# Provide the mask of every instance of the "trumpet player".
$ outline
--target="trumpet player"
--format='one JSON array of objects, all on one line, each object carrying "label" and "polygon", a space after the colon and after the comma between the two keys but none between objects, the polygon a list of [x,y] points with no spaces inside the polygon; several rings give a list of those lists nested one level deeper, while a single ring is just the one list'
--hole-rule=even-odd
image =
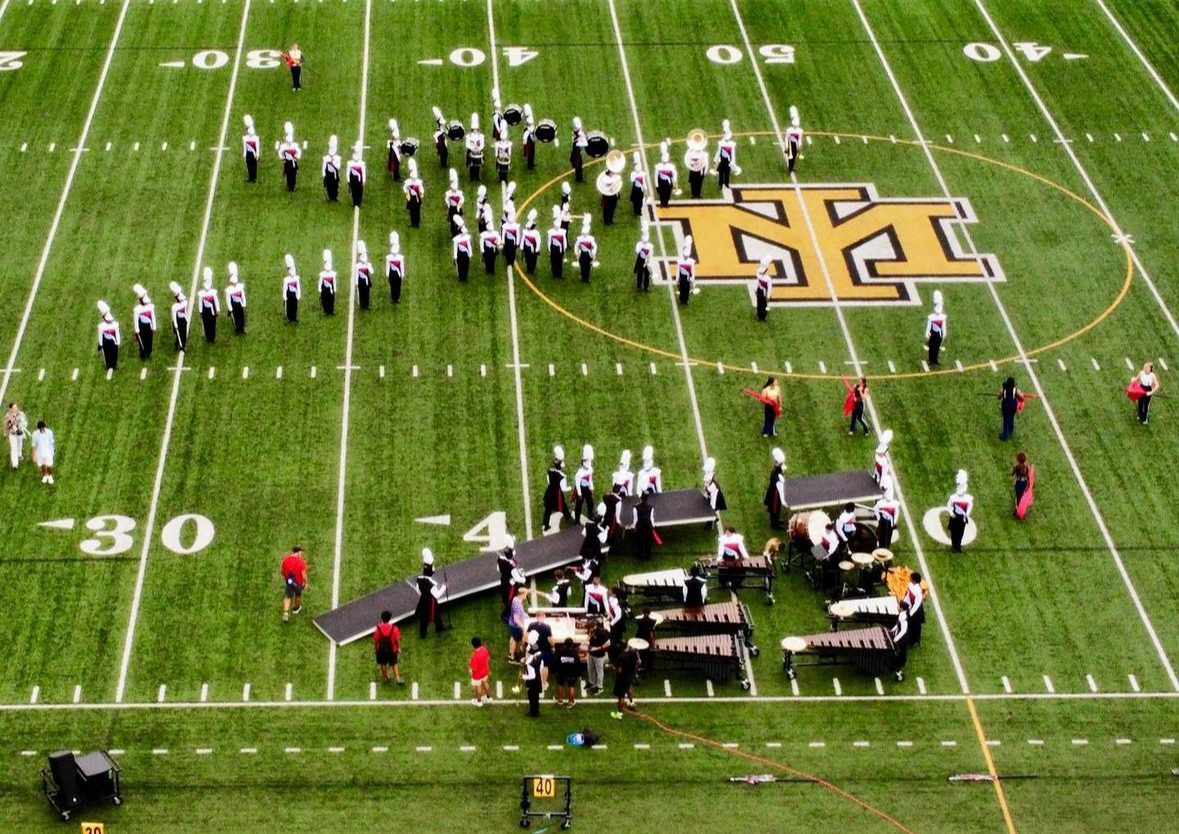
[{"label": "trumpet player", "polygon": [[694,199],[700,199],[702,195],[702,189],[709,162],[706,149],[707,145],[707,136],[702,129],[694,129],[688,135],[686,140],[687,150],[684,156],[684,164],[687,169],[691,196]]},{"label": "trumpet player", "polygon": [[714,168],[718,177],[718,183],[722,190],[730,187],[730,174],[734,172],[740,173],[740,168],[736,164],[736,145],[731,132],[730,123],[728,119],[722,121],[722,137],[718,144],[713,160]]},{"label": "trumpet player", "polygon": [[658,195],[660,207],[667,207],[669,201],[678,184],[678,173],[674,164],[670,162],[669,147],[669,141],[665,140],[660,144],[661,161],[656,164],[654,173],[655,177],[656,191]]},{"label": "trumpet player", "polygon": [[789,173],[794,174],[796,163],[801,154],[803,139],[803,131],[800,125],[800,116],[796,106],[791,105],[789,109],[791,124],[786,130],[785,143],[785,149]]},{"label": "trumpet player", "polygon": [[640,151],[634,151],[633,156],[633,165],[630,175],[631,188],[629,197],[632,207],[634,216],[640,216],[646,196],[647,178],[642,162]]}]

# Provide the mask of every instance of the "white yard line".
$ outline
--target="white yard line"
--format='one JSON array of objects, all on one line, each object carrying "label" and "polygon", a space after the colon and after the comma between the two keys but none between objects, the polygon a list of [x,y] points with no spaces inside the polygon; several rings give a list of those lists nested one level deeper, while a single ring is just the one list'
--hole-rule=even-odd
[{"label": "white yard line", "polygon": [[[674,282],[668,281],[668,296],[671,303],[674,322],[684,371],[698,438],[702,463],[708,456],[700,411],[677,300]],[[635,137],[639,147],[642,167],[649,185],[654,183],[648,161],[637,104],[614,0],[609,0],[609,9],[617,45],[635,131]],[[661,226],[656,223],[656,233],[662,261],[667,262],[667,255]],[[648,194],[647,204],[651,206],[654,215],[653,204]]]},{"label": "white yard line", "polygon": [[[894,485],[905,523],[905,527],[924,576],[929,585],[930,599],[962,692],[969,694],[970,690],[963,666],[941,605],[934,578],[927,562],[914,520],[903,494],[900,476],[894,469]],[[812,219],[805,203],[797,177],[792,174],[791,179],[806,227],[830,295],[833,307],[857,376],[861,376],[861,363],[817,237]],[[757,61],[750,62],[760,88],[765,106],[773,127],[776,140],[782,148],[783,135],[761,71]],[[729,0],[748,55],[755,54],[736,1]],[[874,429],[878,433],[883,425],[876,411],[874,400],[869,398],[867,405]]]},{"label": "white yard line", "polygon": [[[514,381],[519,453],[523,502],[525,540],[533,539],[532,518],[532,504],[529,480],[529,468],[526,442],[521,357],[514,275],[516,270],[512,267],[506,267],[513,360],[512,366]],[[500,84],[497,47],[492,0],[487,0],[486,11],[488,26],[493,86],[503,94]]]},{"label": "white yard line", "polygon": [[1094,0],[1098,6],[1106,16],[1136,56],[1174,108],[1179,112],[1179,101],[1159,74],[1146,57],[1139,47],[1120,22],[1102,0]]},{"label": "white yard line", "polygon": [[[1032,363],[1028,361],[1028,356],[994,284],[988,281],[987,287],[1037,394],[1042,407],[1112,558],[1164,669],[1173,687],[1179,691],[1179,680],[1136,590],[1099,509],[1087,485]],[[951,192],[936,160],[925,141],[925,137],[869,22],[862,9],[859,0],[850,0],[860,18],[911,126],[944,195],[949,199]],[[971,251],[976,251],[968,229],[962,229]]]},{"label": "white yard line", "polygon": [[[337,490],[337,494],[331,590],[331,609],[339,607],[344,522],[347,461],[350,415],[350,405],[353,370],[353,348],[355,324],[356,293],[352,285],[357,259],[361,208],[354,208],[350,249],[350,271],[347,283],[349,301],[343,387],[343,397]],[[359,112],[357,132],[358,142],[363,144],[366,123],[371,31],[372,0],[366,0],[365,8],[361,87],[359,97]],[[329,648],[326,696],[329,701],[334,698],[335,686],[337,643],[329,640]]]},{"label": "white yard line", "polygon": [[[172,432],[186,357],[181,353],[175,367],[163,436],[161,442],[146,521],[142,533],[142,544],[129,617],[120,665],[115,700],[120,703],[124,697],[147,566],[148,556],[155,537],[154,529],[169,446]],[[222,151],[215,154],[190,285],[189,298],[195,298],[204,257],[210,223],[223,156]],[[219,145],[225,144],[241,60],[251,0],[245,0],[220,131]],[[128,0],[126,0],[119,20],[121,25]],[[85,146],[84,137],[77,146]]]},{"label": "white yard line", "polygon": [[[982,0],[974,0],[974,4],[992,31],[998,44],[1058,139],[1065,138],[1057,122],[1014,53],[1006,37],[999,29]],[[1108,223],[1112,227],[1117,238],[1125,238],[1125,233],[1111,211],[1070,144],[1062,141],[1060,145],[1073,164]],[[1175,335],[1179,336],[1179,323],[1158,291],[1156,284],[1146,270],[1133,246],[1127,243],[1127,249],[1140,276],[1146,284]],[[1172,672],[1171,678],[1178,689],[1179,681]]]},{"label": "white yard line", "polygon": [[[4,400],[15,365],[16,358],[29,322],[39,288],[44,276],[48,261],[72,186],[82,157],[82,153],[74,153],[72,157],[67,175],[33,279],[26,302],[0,382],[0,401]],[[93,121],[130,5],[130,0],[124,0],[103,63],[96,88],[91,100],[76,147],[85,147]],[[8,5],[6,0],[0,11],[1,16]]]}]

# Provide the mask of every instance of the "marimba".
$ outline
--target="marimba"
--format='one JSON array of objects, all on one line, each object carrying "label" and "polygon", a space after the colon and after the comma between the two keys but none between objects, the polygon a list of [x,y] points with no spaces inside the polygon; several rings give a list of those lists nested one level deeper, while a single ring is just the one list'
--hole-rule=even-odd
[{"label": "marimba", "polygon": [[703,558],[697,563],[708,576],[715,575],[721,588],[739,590],[744,582],[751,579],[759,581],[770,605],[774,603],[773,587],[774,569],[774,558],[767,554],[740,559]]},{"label": "marimba", "polygon": [[[887,629],[879,625],[867,628],[783,638],[781,645],[783,652],[783,668],[788,678],[792,680],[796,677],[795,667],[799,665],[828,665],[847,664],[854,665],[869,674],[878,675],[891,671],[899,682],[903,679],[903,654],[895,647]],[[814,655],[817,659],[813,664],[795,664],[794,657],[801,654]]]},{"label": "marimba", "polygon": [[659,619],[659,631],[685,634],[726,634],[741,637],[751,656],[757,656],[760,650],[751,642],[754,625],[747,606],[738,601],[709,603],[697,608],[679,607],[652,612]]},{"label": "marimba", "polygon": [[895,622],[899,614],[899,604],[896,597],[891,595],[861,598],[847,598],[828,604],[828,616],[831,622],[833,632],[838,630],[841,623],[851,622],[890,625]]},{"label": "marimba", "polygon": [[683,588],[688,576],[685,570],[677,568],[673,569],[625,575],[622,579],[620,585],[627,594],[657,599],[672,599],[683,602]]},{"label": "marimba", "polygon": [[709,635],[657,638],[656,644],[650,651],[655,664],[660,668],[673,668],[698,672],[714,682],[727,682],[732,676],[737,679],[742,689],[748,690],[751,684],[744,675],[739,644],[735,635],[713,634]]}]

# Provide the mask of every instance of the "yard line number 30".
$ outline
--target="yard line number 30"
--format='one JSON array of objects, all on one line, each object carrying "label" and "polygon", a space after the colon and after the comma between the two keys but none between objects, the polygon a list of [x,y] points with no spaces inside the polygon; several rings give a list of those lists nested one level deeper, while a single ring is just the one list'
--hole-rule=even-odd
[{"label": "yard line number 30", "polygon": [[[87,555],[103,557],[123,554],[133,548],[134,540],[131,534],[137,524],[136,519],[123,515],[111,514],[95,516],[87,520],[84,525],[93,535],[79,543],[80,550]],[[173,517],[163,527],[160,534],[161,541],[167,549],[179,555],[190,555],[203,550],[211,544],[215,533],[214,525],[208,517],[192,512]]]}]

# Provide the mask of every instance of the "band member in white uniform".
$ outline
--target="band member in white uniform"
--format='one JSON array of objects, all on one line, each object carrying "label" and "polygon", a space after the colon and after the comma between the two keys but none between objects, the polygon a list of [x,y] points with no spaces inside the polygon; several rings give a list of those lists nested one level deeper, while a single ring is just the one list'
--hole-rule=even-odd
[{"label": "band member in white uniform", "polygon": [[632,455],[630,450],[623,450],[620,455],[619,467],[612,475],[612,487],[621,496],[632,495],[634,486],[634,474],[631,468],[631,461]]},{"label": "band member in white uniform", "polygon": [[253,117],[247,114],[243,118],[245,133],[242,138],[243,155],[247,173],[247,182],[253,183],[257,181],[257,174],[260,151],[260,139],[255,132],[255,127]]},{"label": "band member in white uniform", "polygon": [[508,126],[505,118],[503,114],[503,108],[498,88],[494,86],[491,92],[493,111],[491,121],[491,136],[493,143],[498,141],[508,136]]},{"label": "band member in white uniform", "polygon": [[465,140],[466,156],[466,165],[468,169],[470,181],[479,181],[481,168],[483,164],[486,144],[486,139],[479,127],[479,118],[477,112],[471,115],[470,129],[466,134]]},{"label": "band member in white uniform", "polygon": [[561,183],[561,195],[558,207],[560,214],[560,223],[562,228],[568,233],[571,226],[572,219],[571,200],[571,186],[567,181]]},{"label": "band member in white uniform", "polygon": [[468,279],[470,262],[472,254],[472,242],[471,237],[461,216],[456,218],[456,225],[457,231],[452,240],[452,257],[456,267],[457,276],[460,283],[466,283]]},{"label": "band member in white uniform", "polygon": [[714,167],[718,177],[718,183],[722,190],[730,187],[730,173],[740,173],[740,169],[736,162],[736,143],[733,138],[730,127],[730,123],[728,119],[722,121],[722,137],[717,146],[713,161]]},{"label": "band member in white uniform", "polygon": [[494,153],[498,178],[501,183],[506,183],[508,180],[512,154],[513,144],[511,140],[506,133],[494,143]]},{"label": "band member in white uniform", "polygon": [[333,268],[331,251],[326,248],[323,252],[323,268],[319,274],[318,281],[318,288],[323,314],[330,316],[334,315],[334,308],[337,285],[337,273]]},{"label": "band member in white uniform", "polygon": [[283,296],[286,320],[289,323],[297,323],[298,308],[301,297],[301,281],[296,269],[295,262],[292,255],[286,253],[284,260],[286,271],[283,281]]},{"label": "band member in white uniform", "polygon": [[750,558],[742,535],[736,532],[735,527],[727,526],[718,538],[718,544],[716,558],[722,561],[731,561]]},{"label": "band member in white uniform", "polygon": [[367,249],[365,241],[358,239],[356,244],[357,252],[354,274],[354,278],[360,307],[364,310],[370,309],[373,268]]},{"label": "band member in white uniform", "polygon": [[298,168],[298,164],[302,154],[302,149],[294,138],[294,130],[291,122],[285,122],[284,127],[284,141],[279,147],[279,154],[283,167],[283,172],[288,192],[293,192],[296,188]]},{"label": "band member in white uniform", "polygon": [[763,322],[767,320],[768,310],[768,301],[772,287],[772,273],[771,268],[772,260],[769,255],[764,255],[760,260],[755,277],[756,316],[758,321]]},{"label": "band member in white uniform", "polygon": [[415,228],[420,228],[421,210],[425,194],[424,183],[418,174],[417,160],[410,158],[407,163],[408,176],[402,186],[410,221],[410,227]]},{"label": "band member in white uniform", "polygon": [[532,109],[530,104],[523,104],[524,125],[522,136],[522,151],[527,170],[535,170],[535,148],[536,144],[535,123]]},{"label": "band member in white uniform", "polygon": [[1159,383],[1157,375],[1153,372],[1153,363],[1148,361],[1143,365],[1142,369],[1134,378],[1143,392],[1137,403],[1137,418],[1141,424],[1147,424],[1149,420],[1149,408],[1152,397],[1159,392]]},{"label": "band member in white uniform", "polygon": [[401,151],[400,147],[401,141],[399,134],[399,127],[396,119],[389,119],[388,124],[390,132],[390,136],[387,142],[387,169],[391,175],[394,181],[401,181]]},{"label": "band member in white uniform", "polygon": [[687,305],[691,294],[694,290],[695,280],[696,261],[692,254],[693,250],[693,240],[691,236],[686,236],[676,266],[676,279],[678,291],[678,301],[681,306]]},{"label": "band member in white uniform", "polygon": [[653,455],[653,448],[650,444],[642,449],[642,464],[636,476],[635,483],[635,495],[662,493],[662,486],[661,469],[655,465]]},{"label": "band member in white uniform", "polygon": [[332,202],[338,202],[339,187],[342,158],[338,152],[338,137],[332,134],[329,138],[328,149],[322,160],[322,171],[323,187],[328,200]]},{"label": "band member in white uniform", "polygon": [[909,632],[908,638],[910,646],[916,646],[920,644],[921,627],[925,620],[924,601],[924,591],[921,585],[922,577],[920,573],[912,572],[905,593],[900,602],[900,609],[908,614]]},{"label": "band member in white uniform", "polygon": [[654,251],[654,247],[650,240],[649,225],[645,218],[642,222],[641,239],[635,244],[635,259],[632,271],[635,277],[635,283],[636,291],[649,293],[652,274],[652,266],[651,259]]},{"label": "band member in white uniform", "polygon": [[574,250],[579,264],[581,281],[589,284],[592,267],[596,262],[598,248],[596,240],[591,231],[591,215],[587,212],[583,217],[581,234],[577,238],[574,244]]},{"label": "band member in white uniform", "polygon": [[674,164],[670,162],[669,149],[669,142],[665,140],[660,146],[660,162],[656,164],[654,172],[656,190],[660,207],[666,207],[673,193],[678,188],[678,173]]},{"label": "band member in white uniform", "polygon": [[214,343],[216,336],[217,319],[220,313],[220,305],[219,294],[213,285],[213,269],[207,266],[203,268],[203,277],[202,288],[198,293],[198,307],[204,335],[208,343]]},{"label": "band member in white uniform", "polygon": [[647,176],[643,166],[642,157],[638,150],[632,153],[633,166],[630,175],[630,182],[631,186],[629,198],[632,206],[634,216],[640,216],[646,198]]},{"label": "band member in white uniform", "polygon": [[891,548],[892,537],[897,525],[900,511],[900,504],[895,498],[890,477],[887,489],[873,507],[877,522],[877,546],[883,548]]},{"label": "band member in white uniform", "polygon": [[781,512],[786,503],[784,479],[786,468],[786,459],[782,448],[775,448],[771,451],[773,466],[769,477],[769,481],[763,502],[767,509],[769,516],[771,529],[782,529]]},{"label": "band member in white uniform", "polygon": [[856,534],[856,513],[854,503],[849,502],[844,505],[843,509],[836,520],[836,531],[842,545],[846,548],[850,550],[850,539]]},{"label": "band member in white uniform", "polygon": [[117,368],[121,335],[118,323],[114,318],[107,302],[101,300],[96,303],[101,318],[97,328],[97,349],[103,355],[105,367],[109,372]]},{"label": "band member in white uniform", "polygon": [[554,459],[546,474],[547,483],[543,498],[543,521],[542,532],[547,532],[550,526],[552,516],[559,512],[567,523],[573,520],[565,497],[569,487],[568,486],[564,468],[565,458],[564,449],[560,446],[554,446],[553,451]]},{"label": "band member in white uniform", "polygon": [[803,143],[803,131],[800,124],[800,119],[797,107],[792,105],[789,109],[789,113],[791,122],[785,133],[785,150],[789,173],[794,174],[797,161],[801,155]]},{"label": "band member in white uniform", "polygon": [[968,476],[966,470],[958,470],[956,477],[956,489],[947,502],[947,508],[949,515],[948,527],[951,541],[951,550],[956,553],[961,552],[962,541],[966,527],[971,518],[973,507],[973,498],[967,490],[968,484]]},{"label": "band member in white uniform", "polygon": [[584,159],[588,142],[588,137],[584,129],[580,117],[574,116],[572,120],[572,129],[570,159],[570,166],[574,169],[576,182],[580,183],[584,181],[583,172]]},{"label": "band member in white uniform", "polygon": [[693,199],[700,199],[702,195],[702,188],[708,168],[707,137],[703,130],[695,129],[689,133],[686,141],[687,149],[683,159],[688,175],[690,194]]},{"label": "band member in white uniform", "polygon": [[596,187],[599,192],[602,215],[604,225],[612,225],[623,184],[620,174],[625,167],[625,155],[621,152],[616,150],[609,153],[606,158],[603,169],[596,179]]},{"label": "band member in white uniform", "polygon": [[581,464],[575,474],[574,481],[575,499],[574,519],[578,521],[582,518],[584,508],[587,518],[592,517],[595,507],[593,496],[593,465],[594,451],[591,445],[586,444],[583,448]]},{"label": "band member in white uniform", "polygon": [[479,236],[481,254],[486,275],[496,275],[496,262],[500,244],[500,237],[493,224],[489,221]]},{"label": "band member in white uniform", "polygon": [[358,142],[351,159],[347,165],[347,174],[349,191],[353,208],[359,208],[362,204],[367,173],[366,163],[362,160],[362,144]]},{"label": "band member in white uniform", "polygon": [[180,284],[176,282],[170,282],[170,289],[174,298],[174,302],[171,307],[171,318],[175,341],[175,349],[179,352],[186,351],[190,316],[189,305],[186,297]]},{"label": "band member in white uniform", "polygon": [[447,132],[448,128],[447,122],[441,110],[436,105],[432,109],[436,124],[436,129],[433,135],[436,152],[440,162],[440,167],[444,170],[448,168],[448,159],[449,151],[447,142],[448,138]]},{"label": "band member in white uniform", "polygon": [[141,284],[137,284],[132,287],[138,301],[132,310],[133,334],[138,347],[140,360],[148,360],[153,352],[154,336],[157,326],[156,309],[145,288]]},{"label": "band member in white uniform", "polygon": [[399,234],[395,231],[391,231],[389,237],[390,252],[386,255],[386,271],[391,303],[399,304],[400,299],[406,274],[406,267],[404,255],[400,251]]},{"label": "band member in white uniform", "polygon": [[458,232],[458,221],[462,218],[465,196],[459,186],[459,178],[456,170],[452,168],[449,172],[449,187],[444,196],[444,203],[446,207],[450,233],[452,239]]},{"label": "band member in white uniform", "polygon": [[547,238],[552,277],[558,279],[563,277],[564,258],[567,247],[567,232],[562,226],[561,210],[559,206],[553,206],[553,227],[548,231]]},{"label": "band member in white uniform", "polygon": [[516,208],[514,200],[514,195],[516,191],[516,184],[513,180],[501,185],[501,232],[502,230],[502,224],[509,221],[509,216],[514,219],[516,215]]},{"label": "band member in white uniform", "polygon": [[873,479],[885,490],[886,482],[892,484],[892,467],[889,455],[889,448],[894,432],[890,429],[886,429],[880,433],[878,446],[875,451],[873,470]]},{"label": "band member in white uniform", "polygon": [[525,264],[525,270],[528,275],[533,275],[536,269],[541,241],[541,234],[537,226],[538,211],[534,208],[529,210],[526,220],[526,224],[521,235],[521,243]]},{"label": "band member in white uniform", "polygon": [[492,220],[492,215],[489,203],[487,197],[487,189],[485,185],[480,184],[477,189],[476,201],[474,209],[474,214],[477,226],[477,234],[481,234],[487,229],[488,225]]},{"label": "band member in white uniform", "polygon": [[710,457],[705,460],[703,467],[703,493],[714,513],[719,514],[727,509],[727,503],[720,486],[715,476],[716,470],[716,458]]},{"label": "band member in white uniform", "polygon": [[520,225],[516,220],[516,213],[514,206],[506,210],[505,217],[501,230],[502,247],[505,264],[510,268],[514,266],[516,255],[520,245],[522,230]]},{"label": "band member in white uniform", "polygon": [[247,300],[245,284],[239,281],[238,267],[235,262],[230,262],[227,267],[228,275],[228,284],[225,289],[225,305],[229,316],[233,324],[236,335],[244,335],[246,326],[246,312]]},{"label": "band member in white uniform", "polygon": [[928,350],[928,364],[933,367],[939,364],[939,352],[944,341],[948,334],[947,326],[948,322],[947,316],[944,311],[943,297],[941,291],[935,290],[933,294],[933,310],[927,317],[925,332],[925,340]]}]

